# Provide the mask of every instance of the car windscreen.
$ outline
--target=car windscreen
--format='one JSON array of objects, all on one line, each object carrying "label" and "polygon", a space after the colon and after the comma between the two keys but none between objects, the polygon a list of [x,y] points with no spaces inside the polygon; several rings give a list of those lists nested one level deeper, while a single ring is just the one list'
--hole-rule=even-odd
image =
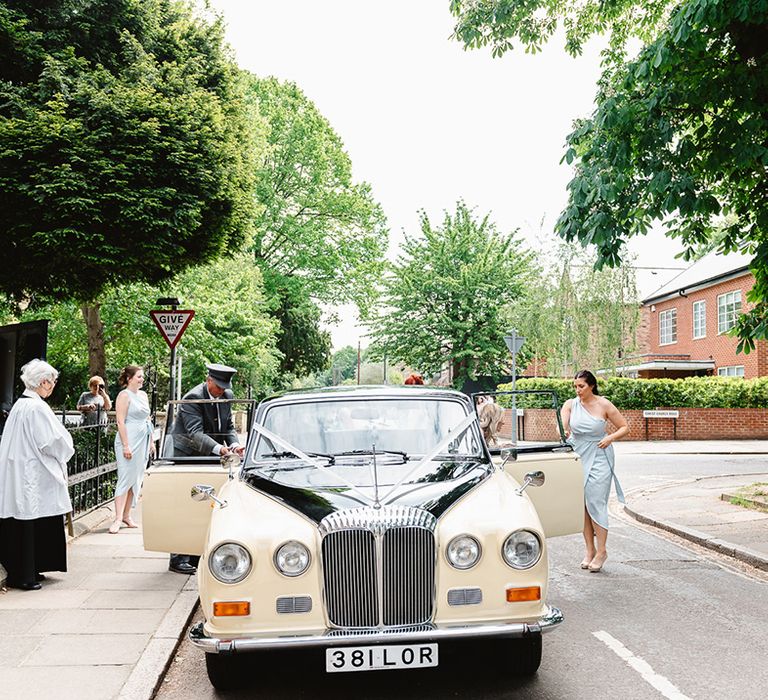
[{"label": "car windscreen", "polygon": [[[367,398],[279,404],[268,408],[260,422],[266,429],[318,461],[320,468],[312,461],[306,462],[263,436],[251,438],[256,445],[244,464],[244,469],[257,471],[264,477],[289,485],[332,488],[339,485],[339,476],[350,485],[371,486],[375,478],[380,486],[391,485],[408,478],[416,463],[444,440],[467,416],[466,406],[458,401],[431,398],[405,399]],[[456,478],[478,461],[485,459],[478,427],[475,422],[420,471],[419,481],[441,481]]]}]

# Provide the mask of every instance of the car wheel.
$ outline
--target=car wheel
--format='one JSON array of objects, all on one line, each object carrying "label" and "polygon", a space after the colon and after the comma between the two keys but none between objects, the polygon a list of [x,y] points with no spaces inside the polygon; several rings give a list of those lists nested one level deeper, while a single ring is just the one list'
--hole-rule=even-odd
[{"label": "car wheel", "polygon": [[247,683],[246,665],[243,658],[239,656],[224,655],[213,653],[206,653],[206,669],[210,683],[218,690],[234,690],[242,688]]},{"label": "car wheel", "polygon": [[518,639],[510,640],[512,645],[511,652],[511,658],[513,662],[513,671],[516,675],[523,676],[530,676],[535,674],[540,666],[542,655],[542,636],[540,633]]}]

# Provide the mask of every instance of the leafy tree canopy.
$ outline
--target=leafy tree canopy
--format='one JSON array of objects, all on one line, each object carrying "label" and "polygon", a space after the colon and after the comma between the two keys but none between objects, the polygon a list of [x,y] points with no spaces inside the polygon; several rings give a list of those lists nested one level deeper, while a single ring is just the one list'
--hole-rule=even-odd
[{"label": "leafy tree canopy", "polygon": [[[757,281],[747,298],[754,307],[738,319],[739,348],[749,352],[756,339],[768,337],[768,181],[764,175],[768,164],[768,0],[617,0],[613,2],[553,0],[521,3],[513,0],[452,0],[451,9],[457,17],[456,36],[469,47],[491,45],[497,56],[510,49],[517,39],[529,50],[536,50],[552,35],[560,21],[565,27],[568,51],[575,54],[590,35],[610,30],[611,38],[593,115],[576,123],[564,158],[577,167],[569,186],[570,199],[556,226],[561,237],[596,246],[599,266],[618,264],[623,244],[632,236],[645,234],[654,220],[664,220],[670,236],[681,238],[688,257],[723,229],[720,252],[740,250],[753,255],[752,269]],[[645,44],[636,56],[627,60],[626,45],[633,36]]]},{"label": "leafy tree canopy", "polygon": [[525,344],[531,353],[535,373],[571,377],[579,369],[613,369],[628,355],[636,350],[636,330],[639,324],[639,311],[635,271],[628,256],[620,267],[595,271],[592,266],[594,255],[590,255],[580,247],[560,240],[558,244],[544,244],[537,258],[543,269],[536,270],[537,280],[530,285],[525,296],[516,300],[505,309],[509,326],[514,327],[527,339]]},{"label": "leafy tree canopy", "polygon": [[192,5],[182,0],[52,0],[34,3],[0,0],[0,235],[6,255],[15,262],[0,270],[0,290],[15,298],[93,300],[108,286],[133,282],[156,283],[191,265],[205,261],[244,241],[251,204],[255,137],[247,119],[240,76],[224,43],[222,24],[198,14]]},{"label": "leafy tree canopy", "polygon": [[384,280],[382,310],[371,318],[370,324],[372,342],[368,352],[372,359],[385,356],[392,362],[402,362],[426,375],[439,374],[448,364],[452,370],[452,382],[457,386],[478,375],[500,376],[509,362],[509,355],[503,339],[506,329],[501,308],[524,293],[530,270],[532,257],[514,235],[500,233],[487,215],[480,220],[463,202],[458,202],[455,213],[446,212],[441,225],[433,226],[426,213],[421,212],[421,236],[406,235],[401,254]]},{"label": "leafy tree canopy", "polygon": [[266,123],[267,148],[256,174],[256,198],[261,208],[255,217],[253,250],[257,262],[275,273],[301,280],[307,294],[315,300],[338,304],[352,302],[365,311],[374,296],[375,285],[380,276],[387,243],[386,221],[381,207],[374,200],[368,183],[353,183],[351,163],[340,138],[314,105],[294,83],[280,83],[274,78],[263,79],[250,75],[248,79],[248,97]]},{"label": "leafy tree canopy", "polygon": [[278,325],[278,348],[281,354],[280,373],[285,376],[283,383],[289,382],[295,377],[300,377],[327,369],[331,354],[332,343],[330,333],[320,327],[321,310],[309,297],[299,280],[278,274],[266,268],[265,275],[270,296],[271,312]]},{"label": "leafy tree canopy", "polygon": [[[249,384],[262,394],[275,382],[280,360],[277,342],[278,323],[268,315],[260,272],[250,261],[250,255],[244,253],[233,260],[222,260],[185,271],[173,281],[172,293],[180,297],[184,307],[194,308],[197,312],[177,348],[182,357],[183,389],[187,389],[204,379],[206,362],[220,362],[233,365],[238,369],[237,381],[242,389]],[[119,367],[134,363],[159,369],[159,388],[165,397],[168,374],[168,348],[149,316],[157,298],[170,295],[169,287],[153,287],[140,282],[105,291],[100,306],[106,344],[110,361],[107,373],[110,391],[114,397]],[[86,334],[77,302],[69,301],[37,307],[15,318],[6,317],[6,322],[25,321],[41,318],[51,319],[47,359],[62,372],[58,400],[71,406],[81,392],[87,390],[88,376]],[[238,275],[231,274],[232,265],[237,265]]]}]

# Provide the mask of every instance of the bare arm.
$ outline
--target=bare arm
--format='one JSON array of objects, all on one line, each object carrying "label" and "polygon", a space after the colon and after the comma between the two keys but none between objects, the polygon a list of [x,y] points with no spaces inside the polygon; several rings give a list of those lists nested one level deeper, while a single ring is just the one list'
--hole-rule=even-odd
[{"label": "bare arm", "polygon": [[569,437],[570,433],[570,422],[571,406],[572,400],[568,399],[564,404],[561,410],[561,419],[565,433],[566,437]]},{"label": "bare arm", "polygon": [[112,403],[110,397],[104,389],[100,389],[98,393],[102,396],[103,402],[103,410],[108,411],[112,409]]},{"label": "bare arm", "polygon": [[614,441],[619,439],[624,436],[630,431],[626,420],[612,403],[606,399],[607,406],[606,409],[606,417],[616,427],[616,431],[606,436],[598,443],[598,447],[605,448]]},{"label": "bare arm", "polygon": [[116,406],[116,418],[119,436],[122,444],[123,456],[130,461],[132,454],[129,443],[125,423],[130,402],[130,399],[125,392],[121,392],[117,397]]}]

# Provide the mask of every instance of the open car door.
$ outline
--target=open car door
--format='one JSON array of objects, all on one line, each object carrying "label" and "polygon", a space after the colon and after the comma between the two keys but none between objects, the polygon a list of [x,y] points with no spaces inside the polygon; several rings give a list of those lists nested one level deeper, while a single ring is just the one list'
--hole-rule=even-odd
[{"label": "open car door", "polygon": [[[163,456],[153,463],[144,478],[142,489],[142,527],[145,550],[198,555],[203,552],[214,502],[210,500],[194,500],[193,486],[206,485],[214,488],[214,495],[218,495],[228,478],[228,468],[223,466],[216,455],[196,456],[174,452],[173,421],[167,421],[159,454]],[[248,425],[252,407],[256,402],[252,400],[224,399],[207,403],[248,404],[247,416],[235,417],[234,424],[241,444],[246,445]],[[171,402],[169,412],[186,402],[181,400]],[[187,403],[202,403],[195,401]]]},{"label": "open car door", "polygon": [[584,518],[583,473],[580,459],[566,441],[560,417],[556,394],[550,391],[506,391],[473,394],[472,398],[478,415],[484,439],[494,462],[522,484],[528,472],[542,471],[546,477],[542,487],[526,489],[526,493],[535,506],[547,537],[573,534],[582,531]]}]

